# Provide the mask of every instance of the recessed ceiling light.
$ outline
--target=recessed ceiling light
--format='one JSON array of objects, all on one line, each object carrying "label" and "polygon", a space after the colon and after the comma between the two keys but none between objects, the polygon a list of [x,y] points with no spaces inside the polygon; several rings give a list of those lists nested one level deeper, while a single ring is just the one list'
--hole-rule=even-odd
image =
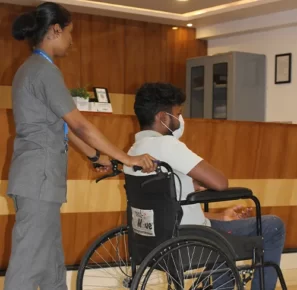
[{"label": "recessed ceiling light", "polygon": [[177,27],[172,27],[173,30],[177,30],[179,28]]},{"label": "recessed ceiling light", "polygon": [[192,27],[194,25],[192,23],[188,23],[187,25],[188,27]]}]

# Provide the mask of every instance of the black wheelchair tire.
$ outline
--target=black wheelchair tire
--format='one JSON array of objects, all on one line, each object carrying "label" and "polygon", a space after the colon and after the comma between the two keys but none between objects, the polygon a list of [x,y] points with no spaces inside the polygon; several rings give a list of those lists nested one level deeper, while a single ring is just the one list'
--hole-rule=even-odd
[{"label": "black wheelchair tire", "polygon": [[85,270],[85,268],[90,258],[97,248],[109,238],[110,238],[116,235],[117,233],[124,232],[128,231],[128,227],[123,225],[113,229],[98,237],[88,249],[82,259],[79,267],[78,272],[76,284],[76,289],[79,290],[83,290],[83,281]]},{"label": "black wheelchair tire", "polygon": [[235,262],[230,259],[225,253],[218,248],[214,242],[204,238],[195,236],[182,236],[180,237],[174,238],[170,240],[166,241],[157,247],[152,251],[150,253],[143,261],[137,270],[136,274],[133,278],[130,290],[138,290],[138,286],[141,280],[143,274],[148,266],[151,262],[158,254],[166,249],[172,245],[188,241],[193,241],[199,243],[201,246],[206,245],[210,247],[219,252],[221,256],[223,256],[234,275],[235,279],[235,284],[238,290],[245,290],[243,285],[237,268]]}]

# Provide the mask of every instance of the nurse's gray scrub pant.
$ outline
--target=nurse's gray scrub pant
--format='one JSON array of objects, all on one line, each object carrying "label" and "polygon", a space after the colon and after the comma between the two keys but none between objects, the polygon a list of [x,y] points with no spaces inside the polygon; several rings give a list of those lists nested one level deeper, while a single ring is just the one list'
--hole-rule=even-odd
[{"label": "nurse's gray scrub pant", "polygon": [[67,290],[66,279],[66,270],[64,264],[64,256],[61,236],[60,203],[52,203],[15,196],[14,198],[16,210],[16,219],[13,230],[12,237],[12,250],[8,269],[6,274],[4,290],[37,290],[39,285],[40,290]]}]

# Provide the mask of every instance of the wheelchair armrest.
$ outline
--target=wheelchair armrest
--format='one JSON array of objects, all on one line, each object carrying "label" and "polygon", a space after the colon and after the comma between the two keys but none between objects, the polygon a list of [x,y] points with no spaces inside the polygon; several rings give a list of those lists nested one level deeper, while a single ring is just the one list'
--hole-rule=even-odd
[{"label": "wheelchair armrest", "polygon": [[249,189],[247,188],[236,187],[232,188],[229,188],[225,190],[222,191],[206,190],[198,192],[195,192],[188,194],[187,199],[181,202],[182,206],[183,205],[198,203],[204,203],[217,202],[234,200],[243,199],[248,199],[253,197],[253,192]]}]

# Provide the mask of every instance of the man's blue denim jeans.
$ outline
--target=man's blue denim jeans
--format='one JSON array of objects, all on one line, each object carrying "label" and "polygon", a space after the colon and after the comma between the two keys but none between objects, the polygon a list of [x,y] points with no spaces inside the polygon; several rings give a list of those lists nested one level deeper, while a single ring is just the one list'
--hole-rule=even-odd
[{"label": "man's blue denim jeans", "polygon": [[[262,229],[264,241],[264,261],[268,261],[273,262],[280,265],[281,256],[283,249],[285,241],[285,228],[284,224],[281,219],[276,216],[268,215],[266,216],[262,216]],[[256,218],[248,218],[240,220],[232,221],[225,221],[211,220],[211,224],[212,228],[232,233],[233,235],[244,236],[257,236]],[[274,290],[276,286],[277,278],[277,274],[273,268],[270,267],[265,269],[265,290]],[[259,272],[256,270],[254,278],[252,282],[252,290],[260,290],[259,277]]]}]

